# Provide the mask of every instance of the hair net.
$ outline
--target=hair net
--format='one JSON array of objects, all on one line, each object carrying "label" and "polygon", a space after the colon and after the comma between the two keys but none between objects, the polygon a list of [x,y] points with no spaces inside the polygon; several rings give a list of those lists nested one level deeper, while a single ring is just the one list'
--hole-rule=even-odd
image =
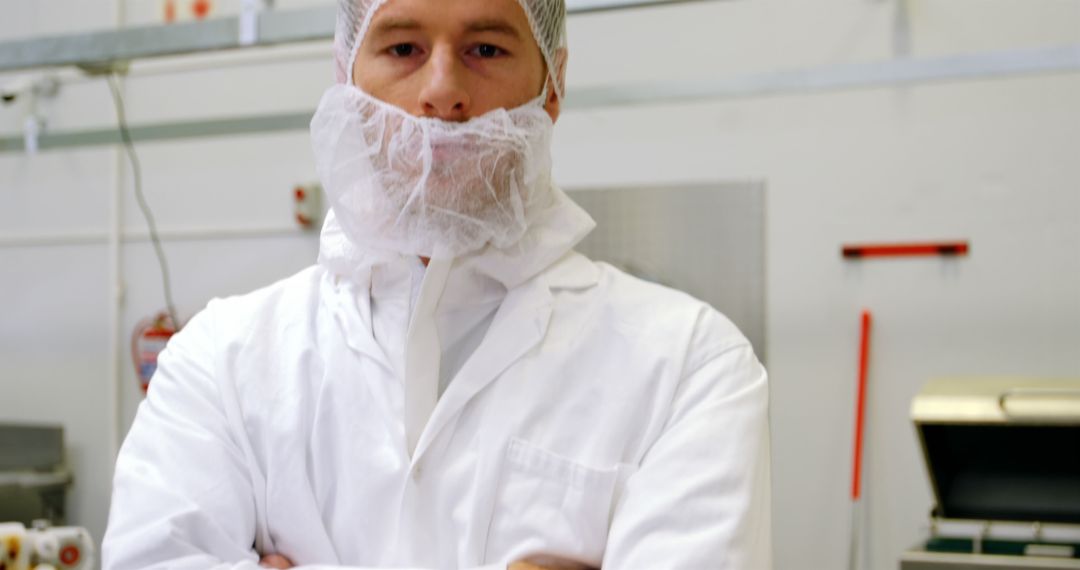
[{"label": "hair net", "polygon": [[[526,13],[533,35],[542,53],[551,80],[559,97],[564,96],[563,73],[566,62],[566,30],[565,25],[566,11],[565,0],[517,0]],[[339,0],[334,44],[336,75],[338,83],[346,83],[350,81],[353,63],[358,46],[362,41],[373,16],[388,0]]]}]

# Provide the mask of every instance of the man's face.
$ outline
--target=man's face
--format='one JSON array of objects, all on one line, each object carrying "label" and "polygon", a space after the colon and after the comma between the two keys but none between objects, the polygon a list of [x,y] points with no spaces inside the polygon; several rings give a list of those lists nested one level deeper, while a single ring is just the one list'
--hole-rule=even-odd
[{"label": "man's face", "polygon": [[[374,16],[357,52],[353,73],[356,86],[373,96],[415,115],[454,121],[464,121],[497,108],[515,108],[537,97],[548,78],[543,56],[533,36],[524,10],[516,0],[389,0]],[[549,85],[545,108],[553,122],[559,114],[559,101],[553,85]]]}]

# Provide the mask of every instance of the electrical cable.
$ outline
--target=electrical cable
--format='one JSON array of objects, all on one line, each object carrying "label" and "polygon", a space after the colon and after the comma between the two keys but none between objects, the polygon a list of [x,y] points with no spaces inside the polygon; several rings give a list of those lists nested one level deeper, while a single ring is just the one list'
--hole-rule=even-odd
[{"label": "electrical cable", "polygon": [[136,200],[147,224],[150,239],[158,261],[162,278],[166,310],[174,328],[179,331],[180,323],[176,315],[172,294],[170,273],[167,260],[158,233],[155,219],[143,192],[141,167],[135,149],[132,137],[127,122],[123,97],[118,82],[118,75],[112,72],[107,77],[116,110],[119,131],[132,167]]}]

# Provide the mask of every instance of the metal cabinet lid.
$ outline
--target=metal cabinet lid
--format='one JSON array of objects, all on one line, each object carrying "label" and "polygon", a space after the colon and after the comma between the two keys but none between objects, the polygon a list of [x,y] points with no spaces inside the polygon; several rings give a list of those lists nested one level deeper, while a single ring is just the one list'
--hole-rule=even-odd
[{"label": "metal cabinet lid", "polygon": [[1014,377],[970,378],[935,378],[926,384],[913,401],[911,409],[912,418],[915,422],[956,423],[1016,423],[1080,425],[1080,378],[1022,378]]},{"label": "metal cabinet lid", "polygon": [[937,515],[946,518],[988,520],[1028,521],[1080,524],[1080,379],[966,378],[949,378],[930,381],[912,402],[912,415],[937,503]]}]

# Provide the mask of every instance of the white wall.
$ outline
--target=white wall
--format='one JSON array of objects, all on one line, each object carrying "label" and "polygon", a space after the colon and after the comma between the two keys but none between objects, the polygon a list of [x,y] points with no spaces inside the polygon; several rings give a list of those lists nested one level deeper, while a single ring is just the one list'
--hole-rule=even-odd
[{"label": "white wall", "polygon": [[[775,546],[777,569],[840,568],[845,564],[858,315],[863,306],[874,312],[866,488],[870,542],[868,568],[893,568],[900,552],[918,541],[931,500],[907,411],[911,397],[929,376],[957,374],[1080,375],[1080,118],[1080,73],[918,86],[566,112],[556,132],[556,176],[567,187],[756,178],[768,180],[768,363],[773,381]],[[798,67],[885,59],[905,44],[915,57],[1080,43],[1080,4],[1074,0],[910,0],[905,4],[867,0],[738,0],[571,18],[570,88],[654,81],[690,80]],[[100,537],[107,506],[110,273],[108,250],[102,243],[57,247],[0,247],[0,381],[14,398],[0,401],[0,420],[39,418],[66,423],[78,480],[71,514]],[[305,132],[141,145],[147,192],[163,229],[289,226],[289,187],[314,177]],[[169,62],[140,64],[126,86],[132,123],[312,108],[332,73],[318,46],[272,52],[314,54],[306,59],[186,71]],[[111,195],[119,181],[125,194],[122,223],[135,232],[143,227],[127,184],[129,173],[111,148],[0,157],[0,237],[109,229]],[[167,242],[181,312],[189,316],[210,298],[256,288],[312,262],[318,245],[312,236],[283,232],[269,238]],[[116,9],[108,0],[62,3],[54,1],[5,6],[17,16],[0,20],[0,39],[110,25]],[[968,238],[974,248],[967,258],[843,262],[838,253],[843,242]],[[122,248],[126,295],[121,314],[122,333],[161,304],[157,267],[144,241]],[[52,128],[81,128],[113,121],[107,89],[99,79],[68,84],[54,111]],[[129,421],[139,396],[124,354],[122,418]],[[126,12],[131,21],[146,22],[157,16],[151,0],[131,0]],[[0,109],[0,133],[14,134],[22,119],[14,109]],[[229,56],[184,61],[229,61]]]}]

